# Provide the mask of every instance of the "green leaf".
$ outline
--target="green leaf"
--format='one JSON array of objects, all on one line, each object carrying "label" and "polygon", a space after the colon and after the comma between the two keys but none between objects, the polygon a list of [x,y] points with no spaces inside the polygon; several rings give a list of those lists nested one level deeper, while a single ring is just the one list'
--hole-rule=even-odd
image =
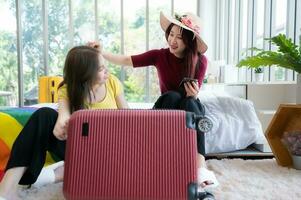
[{"label": "green leaf", "polygon": [[263,49],[260,49],[256,47],[251,47],[253,48],[249,48],[249,50],[254,51],[263,51]]},{"label": "green leaf", "polygon": [[245,66],[249,68],[258,68],[264,66],[269,66],[274,65],[288,69],[289,69],[293,70],[299,73],[301,73],[301,34],[300,37],[300,45],[299,47],[293,43],[292,39],[288,38],[283,34],[280,34],[274,37],[265,39],[269,41],[273,44],[277,46],[279,48],[275,51],[265,51],[260,49],[254,48],[250,48],[249,50],[257,51],[258,53],[254,56],[247,57],[239,62],[236,67],[241,67]]},{"label": "green leaf", "polygon": [[290,58],[286,56],[276,52],[268,51],[264,51],[254,56],[248,57],[240,61],[237,65],[237,67],[241,67],[246,66],[249,68],[256,68],[269,66],[274,65],[285,68],[294,70],[300,73],[301,72],[301,68],[298,69],[298,63],[297,61],[296,63],[294,59],[288,59]]},{"label": "green leaf", "polygon": [[297,46],[294,44],[290,38],[285,38],[287,37],[283,34],[279,34],[279,35],[272,38],[271,37],[271,42],[276,45],[278,46],[278,51],[279,53],[288,54],[295,58],[296,59],[298,59],[300,56]]}]

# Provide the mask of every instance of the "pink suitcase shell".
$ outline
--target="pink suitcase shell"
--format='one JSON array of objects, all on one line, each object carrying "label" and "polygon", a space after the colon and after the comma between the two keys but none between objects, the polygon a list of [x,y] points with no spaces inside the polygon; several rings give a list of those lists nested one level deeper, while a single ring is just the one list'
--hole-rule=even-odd
[{"label": "pink suitcase shell", "polygon": [[[93,199],[110,200],[120,199],[127,200],[155,200],[194,199],[188,191],[188,185],[196,181],[197,162],[196,158],[197,154],[196,133],[193,127],[195,125],[192,113],[183,111],[167,110],[85,110],[75,112],[71,117],[69,122],[68,137],[66,149],[64,182],[63,186],[64,196],[69,200],[95,200]],[[192,194],[197,189],[192,189]]]}]

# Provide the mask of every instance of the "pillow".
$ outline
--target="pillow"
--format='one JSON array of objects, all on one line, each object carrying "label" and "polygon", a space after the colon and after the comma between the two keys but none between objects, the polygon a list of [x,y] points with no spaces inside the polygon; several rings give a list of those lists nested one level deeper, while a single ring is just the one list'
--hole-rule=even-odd
[{"label": "pillow", "polygon": [[261,124],[256,114],[253,103],[251,101],[235,97],[226,96],[228,95],[221,96],[214,94],[210,94],[202,93],[202,96],[199,98],[205,107],[206,116],[213,121],[213,129],[209,132],[205,133],[205,145],[206,153],[217,153],[233,151],[237,150],[244,149],[251,144],[255,142],[263,135]]}]

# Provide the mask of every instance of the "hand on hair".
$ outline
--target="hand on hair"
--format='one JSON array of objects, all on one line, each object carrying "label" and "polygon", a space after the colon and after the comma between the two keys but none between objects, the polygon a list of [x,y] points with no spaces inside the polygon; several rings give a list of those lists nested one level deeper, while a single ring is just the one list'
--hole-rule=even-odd
[{"label": "hand on hair", "polygon": [[186,82],[185,84],[184,82],[184,87],[186,92],[186,96],[188,97],[192,97],[196,98],[199,92],[199,88],[197,83],[195,82]]},{"label": "hand on hair", "polygon": [[57,121],[56,122],[53,132],[54,135],[57,139],[62,140],[66,140],[67,138],[67,130],[68,126],[69,118],[67,118],[63,119],[59,117]]},{"label": "hand on hair", "polygon": [[87,44],[87,46],[98,49],[100,52],[101,54],[102,50],[102,46],[103,47],[101,43],[98,41],[89,41]]}]

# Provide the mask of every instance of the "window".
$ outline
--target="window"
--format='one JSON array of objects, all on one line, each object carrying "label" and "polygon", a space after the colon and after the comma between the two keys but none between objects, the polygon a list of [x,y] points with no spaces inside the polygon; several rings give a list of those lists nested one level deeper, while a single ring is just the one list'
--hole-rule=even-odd
[{"label": "window", "polygon": [[68,32],[69,16],[68,0],[52,0],[47,2],[49,3],[48,7],[48,35],[49,67],[49,75],[62,75],[65,58],[70,46],[70,41]]},{"label": "window", "polygon": [[43,57],[43,35],[42,14],[42,1],[38,0],[28,0],[24,1],[21,1],[22,11],[21,19],[22,33],[22,41],[23,45],[22,49],[23,57],[23,64],[24,86],[24,104],[28,105],[37,103],[37,99],[38,89],[37,85],[39,76],[44,74]]},{"label": "window", "polygon": [[[286,25],[287,5],[287,0],[276,0],[273,2],[277,5],[275,5],[276,8],[274,13],[273,11],[273,16],[272,16],[274,20],[272,20],[272,36],[279,35],[277,34],[283,33],[281,34],[286,34]],[[280,81],[282,81],[286,80],[286,71],[284,68],[276,67],[272,67],[271,74],[271,80]],[[272,49],[275,49],[275,47],[272,47]]]},{"label": "window", "polygon": [[236,27],[237,23],[238,25],[237,20],[240,18],[236,15],[238,14],[236,11],[236,1],[234,0],[229,0],[228,2],[230,7],[229,10],[229,30],[228,39],[229,43],[228,54],[227,58],[229,64],[233,64],[235,61],[234,49],[238,48],[238,46],[235,46],[235,40],[238,40],[238,37],[235,37],[238,32],[238,30]]},{"label": "window", "polygon": [[[154,0],[150,1],[152,2],[149,6],[149,39],[148,43],[149,45],[149,49],[156,49],[165,48],[167,47],[167,43],[165,38],[165,34],[161,28],[160,26],[159,13],[158,11],[163,11],[165,15],[170,15],[171,11],[171,8],[170,1]],[[148,101],[153,102],[155,102],[157,98],[158,98],[160,94],[159,81],[157,75],[157,71],[155,67],[150,67],[149,70],[149,92],[150,96],[148,100]]]},{"label": "window", "polygon": [[275,0],[276,6],[276,12],[274,14],[275,20],[272,27],[276,36],[277,35],[280,33],[281,33],[285,34],[286,28],[286,24],[287,6],[287,0]]},{"label": "window", "polygon": [[[250,33],[248,24],[249,22],[249,16],[250,18],[248,7],[248,1],[240,1],[239,7],[239,17],[237,17],[241,20],[239,23],[239,29],[238,31],[240,32],[239,39],[239,46],[237,54],[238,54],[238,60],[235,61],[235,63],[238,62],[239,59],[244,58],[247,54],[247,50],[250,46],[250,43],[249,43],[251,35],[248,33]],[[247,76],[248,70],[245,68],[240,68],[239,71],[239,81],[242,82],[247,81]]]},{"label": "window", "polygon": [[[121,9],[120,0],[105,0],[101,1],[98,1],[98,39],[102,41],[103,47],[106,51],[118,54],[121,54],[121,24],[120,20],[121,18],[120,14]],[[120,66],[115,65],[111,63],[107,63],[109,68],[110,72],[121,79],[122,79],[121,74],[122,67]]]},{"label": "window", "polygon": [[73,16],[74,36],[74,45],[81,45],[85,44],[89,41],[94,41],[95,39],[95,18],[94,5],[95,7],[94,1],[90,0],[91,1],[83,0],[73,0],[73,11],[72,9]]},{"label": "window", "polygon": [[[219,12],[219,19],[220,23],[219,26],[224,28],[224,30],[218,29],[221,36],[218,35],[220,44],[217,46],[226,50],[217,50],[225,54],[217,54],[216,60],[226,58],[227,64],[236,65],[237,61],[235,58],[236,54],[235,49],[233,53],[233,47],[236,48],[234,40],[239,40],[240,44],[239,53],[241,59],[243,58],[243,54],[247,48],[254,47],[261,49],[269,50],[271,48],[275,50],[274,46],[270,47],[269,43],[263,39],[272,37],[281,33],[285,34],[295,32],[296,16],[298,9],[294,9],[291,7],[297,5],[297,1],[279,0],[264,0],[266,1],[258,0],[230,0],[226,1],[217,1],[217,5]],[[291,71],[276,67],[264,67],[265,81],[284,81],[291,80],[293,76]],[[247,70],[246,67],[244,72],[242,67],[239,71],[239,81],[251,81],[250,75],[254,75],[253,70]],[[234,28],[238,22],[237,19],[240,19],[240,24],[239,29]],[[240,37],[237,39],[235,36],[237,31],[241,32]],[[238,12],[242,13],[239,18],[234,15]],[[287,19],[289,9],[293,13],[289,13],[290,18]],[[289,23],[288,20],[292,20],[294,21]],[[227,76],[234,76],[232,73]],[[288,23],[292,26],[287,27]],[[223,38],[227,38],[224,40],[220,40]],[[255,50],[253,53],[256,54]]]},{"label": "window", "polygon": [[257,0],[256,5],[256,15],[254,18],[255,22],[254,25],[256,26],[255,39],[253,46],[260,49],[263,49],[264,33],[264,26],[265,2],[260,0]]},{"label": "window", "polygon": [[[125,0],[124,3],[124,36],[125,55],[131,55],[138,54],[144,52],[146,49],[146,21],[145,23],[146,17],[145,15],[146,11],[146,1],[135,1],[135,4],[131,2],[133,0]],[[146,68],[134,69],[128,66],[125,70],[125,79],[124,83],[125,95],[127,100],[133,102],[141,102],[145,101],[146,97],[145,93],[146,85]]]},{"label": "window", "polygon": [[197,1],[195,0],[189,0],[189,4],[187,1],[179,0],[174,0],[174,8],[175,13],[183,14],[185,12],[190,12],[196,14],[197,14]]},{"label": "window", "polygon": [[[254,19],[253,17],[254,23],[253,22],[254,29],[254,33],[252,33],[253,37],[253,47],[255,47],[259,49],[263,49],[265,48],[264,43],[265,43],[264,40],[265,37],[269,37],[269,28],[270,26],[265,27],[265,21],[266,21],[265,17],[268,13],[267,12],[266,5],[265,1],[257,0],[255,1],[254,10]],[[265,75],[263,79],[268,80],[269,74],[269,68],[265,67],[263,70]],[[252,81],[256,81],[255,78],[256,75],[255,74],[254,70],[251,70],[252,76]],[[254,55],[258,52],[254,51],[251,53]]]},{"label": "window", "polygon": [[0,0],[0,19],[11,19],[9,20],[2,20],[0,24],[0,75],[1,73],[0,80],[0,106],[8,105],[13,106],[17,105],[16,99],[17,101],[18,88],[17,81],[18,77],[17,75],[18,71],[17,64],[17,55],[16,28],[15,5],[15,0]]},{"label": "window", "polygon": [[[159,11],[163,11],[169,15],[174,12],[181,14],[185,12],[200,13],[204,21],[208,23],[203,35],[213,38],[208,39],[209,49],[216,52],[210,53],[215,57],[209,57],[210,60],[224,60],[227,65],[225,69],[230,71],[224,79],[234,81],[251,81],[252,71],[245,68],[237,69],[235,65],[239,59],[243,58],[246,49],[252,46],[267,49],[271,48],[263,38],[276,35],[280,33],[287,33],[298,42],[300,30],[300,1],[276,0],[230,0],[204,1],[192,0],[188,2],[180,0],[163,1],[159,0],[144,0],[140,1],[128,0],[53,0],[49,1],[37,0],[0,0],[0,17],[11,20],[2,20],[0,27],[0,73],[4,75],[0,77],[0,105],[16,104],[18,92],[18,64],[19,52],[21,52],[23,62],[19,65],[23,67],[23,84],[24,102],[19,103],[29,105],[37,102],[38,87],[38,76],[43,75],[57,75],[62,73],[65,58],[68,51],[72,46],[84,44],[88,41],[98,39],[102,41],[105,51],[129,55],[142,53],[150,49],[166,47],[164,34],[159,25]],[[158,97],[160,93],[156,69],[152,66],[136,69],[130,67],[113,65],[109,63],[109,70],[123,81],[127,101],[140,102],[154,102]],[[290,71],[275,67],[265,68],[265,81],[273,81],[292,80],[295,74]],[[21,34],[16,35],[16,2],[20,2],[21,20]],[[209,11],[204,14],[203,10],[214,6],[215,13]],[[17,39],[22,41],[22,46],[17,50]],[[207,32],[207,28],[215,28]],[[10,98],[4,95],[10,94]]]}]

